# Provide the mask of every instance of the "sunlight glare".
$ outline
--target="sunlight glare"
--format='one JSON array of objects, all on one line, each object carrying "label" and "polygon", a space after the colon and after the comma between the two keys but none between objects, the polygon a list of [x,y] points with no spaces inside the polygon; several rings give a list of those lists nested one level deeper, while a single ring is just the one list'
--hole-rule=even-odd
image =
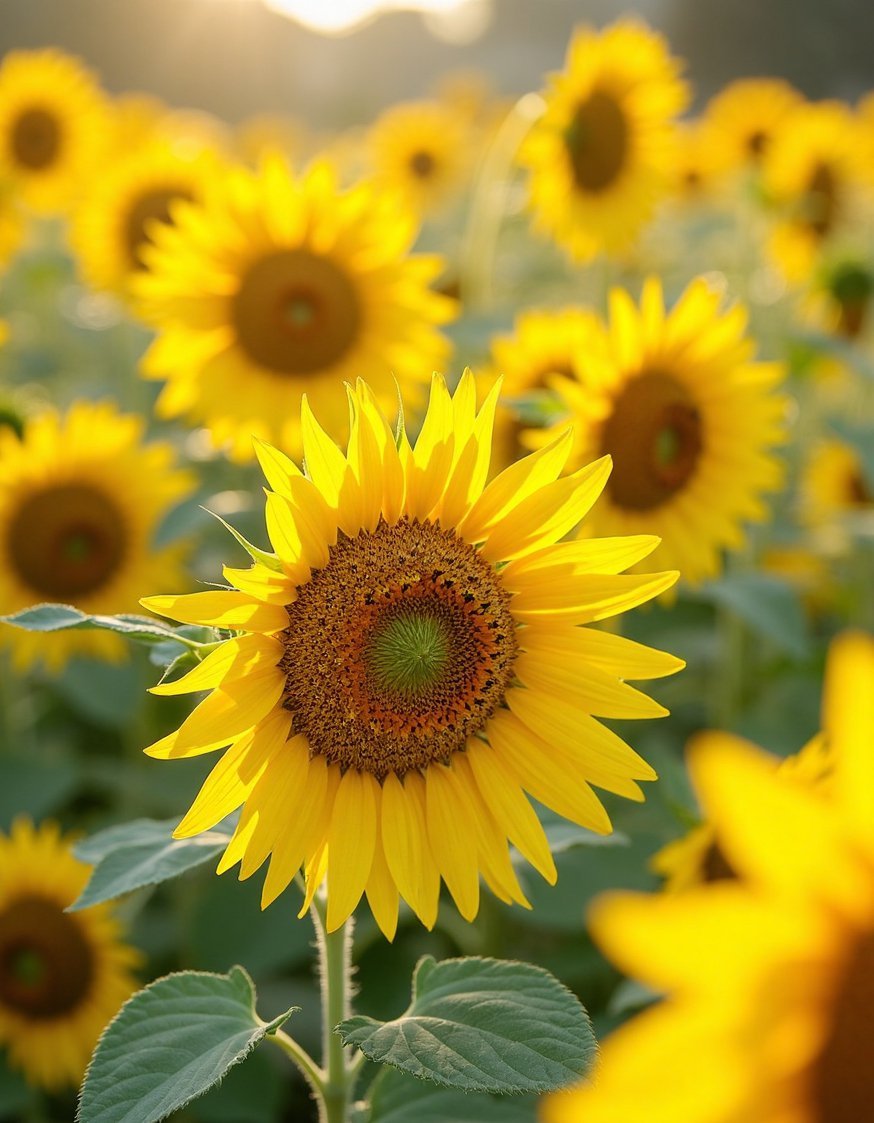
[{"label": "sunlight glare", "polygon": [[414,10],[433,16],[452,15],[470,7],[479,7],[477,0],[262,0],[268,8],[294,19],[310,29],[329,34],[344,34],[370,21],[383,12],[393,10]]}]

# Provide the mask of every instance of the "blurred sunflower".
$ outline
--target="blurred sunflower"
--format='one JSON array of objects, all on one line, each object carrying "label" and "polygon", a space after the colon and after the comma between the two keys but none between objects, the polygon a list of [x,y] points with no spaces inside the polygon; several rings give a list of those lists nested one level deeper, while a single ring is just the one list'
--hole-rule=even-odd
[{"label": "blurred sunflower", "polygon": [[503,381],[495,421],[493,470],[501,470],[531,450],[522,440],[522,433],[533,424],[544,424],[554,415],[557,398],[551,388],[552,379],[558,375],[579,379],[588,351],[602,340],[598,317],[581,307],[556,310],[526,310],[516,317],[511,334],[492,338],[488,365],[482,375],[482,384],[490,389],[500,377]]},{"label": "blurred sunflower", "polygon": [[435,326],[453,316],[455,302],[428,289],[443,266],[439,257],[407,254],[416,234],[416,224],[391,195],[378,193],[367,182],[341,192],[331,167],[320,163],[296,180],[279,159],[265,160],[258,175],[238,168],[208,186],[202,206],[179,207],[173,224],[154,231],[154,244],[143,253],[147,267],[134,281],[141,311],[161,332],[142,362],[145,377],[168,380],[156,406],[163,417],[185,415],[208,426],[215,445],[228,445],[234,458],[252,458],[252,434],[300,450],[300,399],[305,391],[327,419],[329,432],[338,438],[348,430],[348,410],[336,391],[344,379],[369,376],[380,401],[396,401],[396,377],[408,390],[425,385],[421,371],[441,368],[450,348]]},{"label": "blurred sunflower", "polygon": [[874,481],[870,479],[861,456],[851,445],[839,440],[823,440],[811,451],[803,471],[801,483],[802,517],[806,523],[817,526],[836,522],[854,512],[868,511],[874,513]]},{"label": "blurred sunflower", "polygon": [[[734,879],[739,876],[720,846],[715,823],[704,820],[683,836],[666,845],[651,858],[650,869],[665,879],[664,890],[669,893],[680,892],[702,884]],[[800,752],[781,761],[777,770],[782,780],[826,791],[835,766],[829,744],[821,734],[811,740]],[[696,736],[690,744],[690,753],[694,755],[709,751],[713,752],[756,749],[752,744],[731,734],[719,732],[706,732]]]},{"label": "blurred sunflower", "polygon": [[764,164],[764,181],[766,190],[779,209],[780,217],[770,237],[770,252],[789,281],[799,282],[808,280],[822,252],[842,234],[849,231],[860,204],[861,183],[864,177],[859,130],[847,107],[840,102],[823,102],[805,106],[791,114],[775,137]]},{"label": "blurred sunflower", "polygon": [[520,163],[530,171],[530,198],[535,227],[551,236],[578,261],[587,261],[600,252],[613,253],[628,248],[669,187],[674,151],[673,119],[687,106],[688,90],[680,75],[681,64],[670,55],[664,39],[640,23],[622,20],[600,33],[588,28],[579,29],[570,43],[565,70],[553,76],[544,114],[534,126],[519,152]]},{"label": "blurred sunflower", "polygon": [[198,200],[209,177],[218,174],[217,158],[211,154],[192,158],[180,156],[167,144],[158,142],[138,147],[127,159],[121,159],[108,169],[74,213],[71,239],[85,281],[96,289],[108,289],[128,296],[133,277],[146,267],[144,249],[152,243],[155,224],[172,224],[177,202]]},{"label": "blurred sunflower", "polygon": [[275,114],[258,114],[243,121],[235,132],[234,145],[236,151],[244,162],[256,168],[267,154],[278,153],[292,166],[299,164],[302,154],[313,144],[308,138],[303,124],[290,116]]},{"label": "blurred sunflower", "polygon": [[[75,403],[63,419],[51,411],[29,420],[21,439],[11,429],[0,429],[0,600],[3,614],[11,614],[40,602],[64,602],[89,613],[135,612],[144,588],[160,586],[169,580],[184,581],[183,546],[154,550],[150,544],[155,531],[168,510],[193,489],[193,478],[173,466],[173,453],[169,444],[142,444],[144,423],[140,417],[119,414],[112,404]],[[107,632],[75,631],[41,634],[4,628],[3,644],[11,649],[14,665],[23,669],[42,659],[51,670],[59,670],[70,656],[79,652],[111,660],[124,658],[127,648],[122,638]]]},{"label": "blurred sunflower", "polygon": [[872,300],[874,296],[874,272],[868,264],[856,257],[843,254],[826,264],[815,275],[803,301],[803,317],[821,329],[853,341],[864,335],[870,325]]},{"label": "blurred sunflower", "polygon": [[106,137],[107,110],[104,98],[95,78],[78,60],[59,51],[50,49],[39,51],[14,51],[5,56],[0,67],[0,180],[12,182],[28,204],[40,212],[64,211],[90,181]]},{"label": "blurred sunflower", "polygon": [[502,901],[526,903],[509,859],[508,838],[550,883],[557,877],[549,846],[525,791],[566,817],[602,833],[611,827],[590,784],[636,800],[643,797],[638,781],[655,778],[652,769],[596,717],[655,717],[666,711],[621,680],[668,675],[682,666],[677,659],[583,625],[638,605],[673,585],[677,574],[618,575],[653,549],[654,538],[560,543],[592,505],[610,470],[608,457],[559,480],[569,448],[568,436],[509,468],[486,486],[497,386],[477,414],[473,378],[466,373],[452,399],[441,377],[434,376],[429,407],[414,450],[402,430],[398,442],[365,383],[350,392],[351,436],[344,456],[303,404],[302,422],[306,475],[277,450],[261,444],[258,456],[268,480],[266,520],[276,562],[224,573],[236,589],[146,599],[145,607],[170,618],[240,631],[181,680],[153,688],[160,695],[212,690],[179,729],[146,750],[152,756],[172,760],[228,747],[175,833],[186,838],[208,829],[242,804],[242,814],[218,872],[241,862],[241,877],[249,877],[271,856],[261,904],[271,903],[305,865],[309,900],[327,875],[329,930],[343,924],[365,891],[378,925],[390,939],[396,928],[400,893],[428,928],[436,921],[441,876],[465,919],[479,911],[479,875]]},{"label": "blurred sunflower", "polygon": [[229,135],[226,126],[210,114],[202,111],[173,109],[152,95],[140,93],[127,93],[111,101],[109,124],[104,156],[106,161],[126,160],[141,150],[151,147],[170,149],[178,159],[192,160],[203,153],[226,153],[229,149]]},{"label": "blurred sunflower", "polygon": [[0,833],[0,1045],[6,1047],[11,1066],[23,1072],[29,1083],[52,1091],[79,1084],[99,1034],[136,987],[132,971],[140,960],[139,952],[123,943],[121,929],[107,904],[72,912],[64,911],[78,898],[88,879],[90,868],[73,857],[70,841],[62,838],[56,824],[46,823],[37,828],[22,818],[14,823],[8,836]]},{"label": "blurred sunflower", "polygon": [[568,415],[573,422],[576,440],[575,464],[606,453],[613,457],[614,470],[586,528],[589,532],[609,535],[639,533],[656,535],[663,540],[656,555],[661,564],[677,568],[694,584],[720,572],[722,549],[742,546],[744,520],[763,520],[767,514],[761,495],[780,486],[783,471],[772,450],[785,439],[786,399],[773,392],[785,373],[779,363],[753,362],[754,343],[746,335],[747,314],[740,304],[720,311],[720,296],[703,279],[693,280],[670,311],[666,313],[660,281],[651,278],[644,286],[639,310],[623,289],[610,293],[610,323],[602,328],[603,341],[590,347],[582,379],[554,378],[553,385],[564,404],[563,419],[547,430],[529,432],[523,439],[542,443],[564,427]]},{"label": "blurred sunflower", "polygon": [[422,101],[396,105],[385,111],[372,128],[369,139],[373,170],[377,180],[389,190],[398,192],[417,213],[428,214],[437,211],[462,190],[473,161],[473,142],[466,119],[446,103]]},{"label": "blurred sunflower", "polygon": [[803,104],[803,97],[790,84],[781,79],[771,78],[747,78],[731,82],[708,102],[704,118],[714,157],[719,160],[726,171],[758,168],[793,112]]},{"label": "blurred sunflower", "polygon": [[[645,1103],[647,1123],[858,1123],[869,1116],[874,1097],[874,1069],[870,1062],[874,980],[874,677],[874,642],[857,632],[834,641],[826,677],[826,731],[836,764],[830,800],[778,778],[771,757],[738,745],[710,745],[691,761],[706,810],[716,823],[725,854],[742,879],[710,885],[675,896],[616,894],[598,903],[590,920],[596,940],[619,966],[669,998],[624,1025],[605,1042],[595,1083],[547,1098],[540,1113],[541,1123],[628,1123]],[[681,1057],[685,1079],[665,1080],[665,1073],[674,1071]]]},{"label": "blurred sunflower", "polygon": [[724,169],[724,164],[710,134],[710,130],[705,122],[699,120],[678,125],[676,134],[677,148],[672,174],[675,196],[687,203],[710,199],[719,183]]}]

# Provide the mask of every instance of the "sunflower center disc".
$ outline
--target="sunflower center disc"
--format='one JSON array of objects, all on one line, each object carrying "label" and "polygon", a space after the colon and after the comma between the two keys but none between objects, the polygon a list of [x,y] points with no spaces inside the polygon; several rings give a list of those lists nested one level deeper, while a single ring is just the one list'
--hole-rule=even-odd
[{"label": "sunflower center disc", "polygon": [[126,532],[121,514],[108,497],[87,486],[71,484],[52,488],[29,497],[14,515],[9,524],[7,546],[14,567],[22,581],[42,596],[55,600],[86,595],[102,588],[119,568],[125,552]]},{"label": "sunflower center disc", "polygon": [[240,347],[258,364],[280,374],[302,375],[318,373],[339,362],[352,347],[360,334],[362,313],[359,297],[352,282],[339,266],[329,259],[303,250],[289,250],[271,254],[254,262],[245,274],[233,301],[232,315]]},{"label": "sunflower center disc", "polygon": [[170,205],[177,200],[192,200],[192,194],[183,188],[153,189],[136,199],[127,214],[124,225],[123,240],[131,268],[136,269],[143,269],[145,265],[142,256],[143,249],[153,241],[150,232],[150,223],[154,220],[167,224],[172,224]]},{"label": "sunflower center disc", "polygon": [[63,912],[59,905],[49,900],[34,896],[15,899],[0,915],[0,1006],[5,1006],[30,1019],[51,1019],[75,1009],[86,995],[92,982],[94,967],[92,951],[77,921]]},{"label": "sunflower center disc", "polygon": [[35,107],[26,110],[16,120],[11,131],[11,149],[17,163],[29,170],[39,171],[52,164],[58,155],[61,145],[61,131],[55,116],[45,109]]},{"label": "sunflower center disc", "polygon": [[871,1064],[870,1048],[874,1022],[874,932],[868,932],[858,943],[843,973],[834,1006],[829,1012],[830,1025],[825,1044],[811,1071],[813,1108],[812,1117],[819,1123],[856,1123],[865,1118],[874,1102],[874,1068]]},{"label": "sunflower center disc", "polygon": [[757,161],[760,161],[768,146],[769,142],[769,136],[764,130],[758,129],[752,132],[748,137],[746,143],[747,150],[752,158]]},{"label": "sunflower center disc", "polygon": [[492,567],[466,542],[436,525],[402,520],[391,526],[381,521],[373,533],[360,532],[354,539],[341,534],[326,566],[299,588],[296,601],[288,606],[289,627],[283,635],[285,650],[280,666],[287,676],[283,703],[294,715],[293,730],[308,737],[311,752],[341,766],[370,772],[381,780],[391,771],[399,775],[437,761],[444,762],[482,728],[501,701],[511,677],[516,650],[515,627],[509,611],[510,598]]},{"label": "sunflower center disc", "polygon": [[821,163],[814,170],[808,182],[807,190],[803,199],[804,219],[815,236],[821,238],[826,237],[833,227],[837,217],[838,203],[838,186],[833,170],[827,164]]},{"label": "sunflower center disc", "polygon": [[614,97],[606,92],[596,90],[578,106],[565,135],[565,143],[577,186],[584,191],[599,192],[613,184],[625,164],[629,140],[628,123],[624,112]]},{"label": "sunflower center disc", "polygon": [[718,842],[713,841],[708,847],[704,855],[701,866],[702,880],[707,883],[738,879],[738,874],[731,865]]},{"label": "sunflower center disc", "polygon": [[410,156],[409,163],[410,168],[415,176],[422,179],[429,179],[436,169],[436,163],[432,154],[426,151],[417,151]]},{"label": "sunflower center disc", "polygon": [[614,502],[621,507],[634,510],[648,510],[659,506],[684,487],[695,471],[702,448],[703,435],[700,414],[687,389],[671,376],[652,371],[634,378],[623,388],[603,429],[601,453],[613,455],[614,467],[607,486]]}]

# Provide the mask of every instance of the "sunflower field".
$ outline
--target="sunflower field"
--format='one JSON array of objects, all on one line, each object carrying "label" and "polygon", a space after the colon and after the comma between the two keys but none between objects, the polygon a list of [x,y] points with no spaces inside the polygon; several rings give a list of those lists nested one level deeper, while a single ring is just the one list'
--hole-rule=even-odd
[{"label": "sunflower field", "polygon": [[325,130],[300,105],[231,122],[133,90],[110,92],[95,69],[57,42],[0,57],[0,1119],[12,1123],[771,1123],[865,1123],[874,1119],[874,100],[813,100],[779,76],[740,77],[697,101],[685,64],[662,34],[631,14],[597,28],[581,20],[539,88],[500,94],[487,73],[452,74],[368,119]]}]

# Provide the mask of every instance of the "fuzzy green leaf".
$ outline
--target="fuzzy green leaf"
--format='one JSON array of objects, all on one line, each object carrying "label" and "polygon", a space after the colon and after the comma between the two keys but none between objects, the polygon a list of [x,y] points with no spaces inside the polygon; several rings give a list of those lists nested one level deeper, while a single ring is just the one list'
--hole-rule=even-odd
[{"label": "fuzzy green leaf", "polygon": [[419,1078],[464,1091],[503,1093],[543,1092],[557,1089],[581,1078],[594,1059],[596,1044],[588,1016],[576,997],[546,970],[524,963],[475,958],[453,959],[438,963],[431,957],[421,959],[414,975],[412,1004],[403,1016],[385,1023],[361,1015],[347,1020],[337,1028],[345,1044],[357,1046],[371,1060],[392,1066]]},{"label": "fuzzy green leaf", "polygon": [[160,821],[143,819],[104,830],[78,844],[75,850],[77,858],[95,867],[85,888],[69,910],[74,911],[115,898],[139,888],[168,880],[218,857],[230,840],[230,833],[219,826],[190,839],[173,840],[172,832],[177,824],[176,819]]},{"label": "fuzzy green leaf", "polygon": [[186,971],[157,980],[130,998],[100,1037],[83,1085],[77,1118],[82,1123],[157,1123],[215,1085],[232,1066],[242,1061],[265,1036],[276,1031],[295,1010],[291,1009],[269,1024],[262,1023],[255,1012],[255,990],[249,975],[238,965],[225,975]]}]

